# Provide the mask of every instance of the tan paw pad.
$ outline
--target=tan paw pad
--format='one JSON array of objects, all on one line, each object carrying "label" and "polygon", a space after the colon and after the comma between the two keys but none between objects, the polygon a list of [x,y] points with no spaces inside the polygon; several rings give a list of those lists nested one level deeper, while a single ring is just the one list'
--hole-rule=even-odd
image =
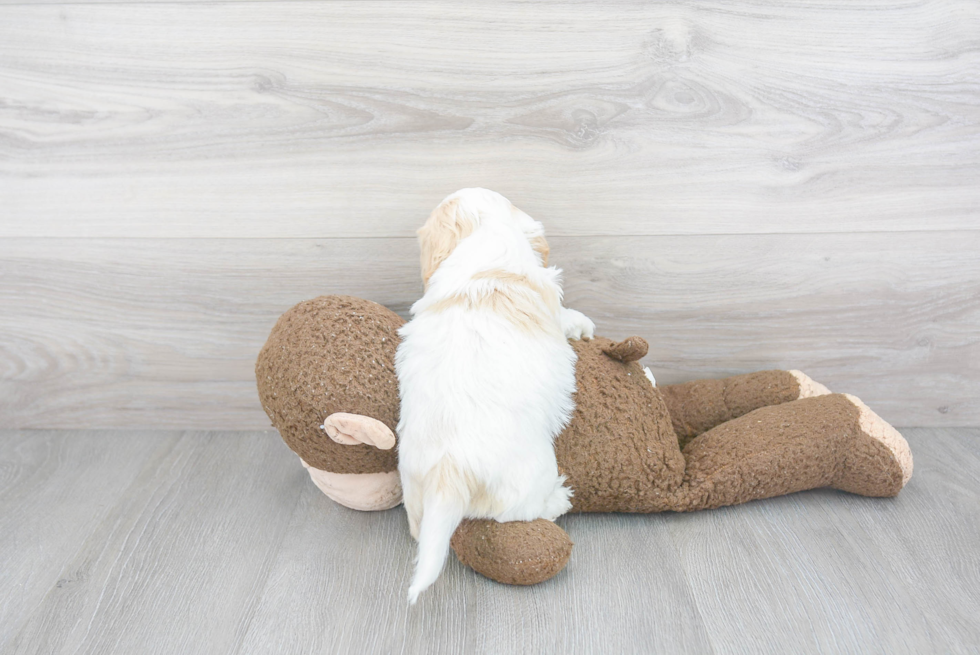
[{"label": "tan paw pad", "polygon": [[892,426],[881,418],[858,398],[849,394],[844,394],[847,399],[859,409],[860,413],[859,421],[862,432],[884,445],[894,456],[902,472],[902,486],[904,487],[911,477],[913,472],[913,461],[911,451],[905,438]]},{"label": "tan paw pad", "polygon": [[799,385],[800,391],[798,399],[813,397],[817,396],[828,395],[832,393],[827,387],[815,381],[801,371],[797,370],[790,370],[789,373],[795,378]]}]

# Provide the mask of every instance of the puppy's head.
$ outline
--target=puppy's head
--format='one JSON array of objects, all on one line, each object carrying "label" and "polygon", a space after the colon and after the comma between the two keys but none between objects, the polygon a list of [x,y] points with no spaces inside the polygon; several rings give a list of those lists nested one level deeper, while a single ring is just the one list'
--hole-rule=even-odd
[{"label": "puppy's head", "polygon": [[517,208],[501,195],[488,189],[474,188],[457,191],[441,202],[418,231],[421,253],[421,268],[423,281],[427,286],[431,276],[462,240],[468,236],[484,222],[494,220],[509,222],[522,231],[544,267],[548,264],[549,249],[542,224]]}]

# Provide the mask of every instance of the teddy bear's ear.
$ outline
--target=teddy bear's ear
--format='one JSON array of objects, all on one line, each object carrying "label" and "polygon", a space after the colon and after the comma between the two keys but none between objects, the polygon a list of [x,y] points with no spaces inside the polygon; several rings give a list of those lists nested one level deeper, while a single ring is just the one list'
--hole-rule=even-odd
[{"label": "teddy bear's ear", "polygon": [[340,444],[349,445],[367,444],[382,450],[390,450],[397,442],[391,429],[379,420],[366,416],[355,414],[337,412],[327,417],[321,427],[325,430],[332,440]]},{"label": "teddy bear's ear", "polygon": [[625,363],[636,361],[640,359],[646,355],[648,351],[648,343],[642,338],[634,336],[622,341],[603,348],[603,353],[612,358]]}]

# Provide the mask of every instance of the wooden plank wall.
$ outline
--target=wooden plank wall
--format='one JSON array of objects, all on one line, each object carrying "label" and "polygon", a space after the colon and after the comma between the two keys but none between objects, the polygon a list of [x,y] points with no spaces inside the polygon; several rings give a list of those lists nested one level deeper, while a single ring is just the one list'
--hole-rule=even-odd
[{"label": "wooden plank wall", "polygon": [[897,425],[979,425],[980,412],[980,5],[972,0],[897,3],[881,0],[810,2],[529,2],[470,5],[448,2],[19,3],[0,0],[0,418],[5,427],[89,427],[260,428],[269,425],[254,394],[252,362],[279,313],[303,299],[326,293],[352,293],[405,312],[420,292],[414,231],[443,196],[462,186],[493,187],[547,225],[555,263],[565,268],[568,304],[589,313],[607,336],[643,335],[652,343],[647,362],[662,383],[777,367],[799,367],[834,389],[855,393]]}]

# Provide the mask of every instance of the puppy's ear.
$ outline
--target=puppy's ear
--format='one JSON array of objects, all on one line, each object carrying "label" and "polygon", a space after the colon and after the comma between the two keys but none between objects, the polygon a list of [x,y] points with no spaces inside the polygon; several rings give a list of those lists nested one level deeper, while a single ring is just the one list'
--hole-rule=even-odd
[{"label": "puppy's ear", "polygon": [[542,262],[542,266],[547,267],[550,250],[548,243],[544,236],[533,237],[529,240],[533,250],[537,252],[541,256]]},{"label": "puppy's ear", "polygon": [[421,253],[421,269],[423,282],[427,285],[430,278],[437,268],[452,252],[461,240],[470,235],[478,225],[478,216],[461,205],[459,198],[451,198],[440,204],[432,213],[424,225],[418,231]]},{"label": "puppy's ear", "polygon": [[533,250],[538,253],[542,261],[542,266],[547,267],[550,250],[548,243],[546,239],[543,225],[512,204],[510,206],[511,214],[524,233]]}]

